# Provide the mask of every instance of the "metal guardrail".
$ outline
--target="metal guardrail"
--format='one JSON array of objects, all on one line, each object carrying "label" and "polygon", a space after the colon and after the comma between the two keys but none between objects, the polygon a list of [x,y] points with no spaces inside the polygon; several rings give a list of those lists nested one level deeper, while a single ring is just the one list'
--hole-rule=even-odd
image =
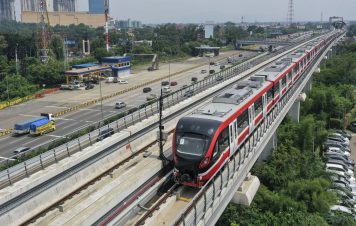
[{"label": "metal guardrail", "polygon": [[[110,127],[111,128],[118,132],[159,112],[159,107],[158,101],[146,105],[143,105],[136,111],[130,114],[125,113],[124,117],[97,129],[89,133],[50,150],[37,156],[27,160],[0,172],[0,189],[10,185],[40,170],[44,169],[50,165],[59,161],[95,143],[101,131]],[[190,90],[194,90],[194,93],[204,90],[217,84],[233,77],[248,69],[277,55],[286,50],[286,48],[283,48],[276,52],[250,61],[248,61],[226,69],[205,78],[205,79],[165,96],[164,101],[164,106],[169,107],[185,99],[184,94]],[[0,164],[8,165],[10,160],[2,160]],[[223,81],[217,81],[216,77],[223,76]],[[294,44],[297,45],[306,40],[304,40]]]},{"label": "metal guardrail", "polygon": [[[213,216],[215,211],[222,213],[228,203],[236,190],[250,170],[257,159],[259,155],[256,155],[257,152],[262,153],[262,143],[270,138],[292,105],[306,83],[311,76],[314,68],[322,59],[328,50],[327,46],[315,59],[313,65],[308,68],[299,79],[292,89],[288,91],[273,110],[261,124],[255,129],[253,134],[246,140],[238,152],[233,156],[227,162],[200,190],[185,209],[182,214],[178,217],[173,225],[178,226],[185,226],[198,225],[202,220],[205,224],[210,225],[215,224],[219,216]],[[224,207],[220,206],[224,201]],[[329,48],[333,45],[332,44],[329,44]],[[209,218],[214,218],[214,220],[210,220]],[[229,196],[229,198],[225,198],[225,196]],[[209,212],[209,216],[205,215]]]}]

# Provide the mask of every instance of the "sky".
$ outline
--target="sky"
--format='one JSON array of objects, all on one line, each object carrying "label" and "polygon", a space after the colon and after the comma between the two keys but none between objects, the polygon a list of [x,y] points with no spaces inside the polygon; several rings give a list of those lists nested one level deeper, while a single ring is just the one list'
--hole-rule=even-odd
[{"label": "sky", "polygon": [[[205,21],[224,22],[228,21],[241,22],[242,15],[245,22],[272,22],[276,21],[281,22],[286,21],[288,5],[289,0],[217,0],[219,1],[206,0],[110,0],[110,16],[116,19],[130,19],[142,21],[144,23],[165,23],[169,22],[184,23],[204,23]],[[330,16],[343,16],[345,20],[356,20],[356,0],[294,0],[295,21],[320,21],[322,11],[323,13],[323,21],[327,21]],[[79,11],[88,11],[88,0],[77,0]],[[19,0],[17,0],[16,6],[18,13],[20,6]]]}]

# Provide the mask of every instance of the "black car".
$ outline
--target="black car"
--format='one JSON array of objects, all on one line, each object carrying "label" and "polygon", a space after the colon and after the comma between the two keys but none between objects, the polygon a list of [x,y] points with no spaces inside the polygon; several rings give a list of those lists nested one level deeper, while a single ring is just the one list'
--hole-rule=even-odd
[{"label": "black car", "polygon": [[216,81],[220,81],[223,80],[223,76],[221,75],[220,75],[216,77]]},{"label": "black car", "polygon": [[223,69],[225,69],[225,65],[221,65],[220,67],[221,71]]},{"label": "black car", "polygon": [[189,90],[185,92],[184,97],[192,97],[194,93],[194,91],[193,90]]},{"label": "black car", "polygon": [[192,77],[191,80],[193,82],[197,82],[198,80],[198,78],[196,77]]},{"label": "black car", "polygon": [[161,84],[163,86],[169,86],[170,82],[169,84],[169,81],[162,81]]},{"label": "black car", "polygon": [[98,136],[97,141],[100,141],[108,137],[109,137],[114,134],[114,129],[112,128],[109,128],[101,130]]},{"label": "black car", "polygon": [[209,74],[214,74],[215,72],[215,70],[211,70],[210,69]]},{"label": "black car", "polygon": [[88,83],[85,88],[87,90],[95,88],[93,87],[95,86],[91,83]]},{"label": "black car", "polygon": [[143,87],[143,93],[147,93],[152,91],[153,90],[149,87],[145,87],[144,89]]},{"label": "black car", "polygon": [[350,123],[348,127],[348,129],[352,131],[352,132],[356,132],[356,121],[354,121]]}]

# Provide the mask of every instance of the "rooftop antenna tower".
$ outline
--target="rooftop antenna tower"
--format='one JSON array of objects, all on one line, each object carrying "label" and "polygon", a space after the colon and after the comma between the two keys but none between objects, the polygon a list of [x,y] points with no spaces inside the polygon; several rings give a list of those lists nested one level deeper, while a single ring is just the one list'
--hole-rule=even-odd
[{"label": "rooftop antenna tower", "polygon": [[290,27],[293,23],[294,15],[294,4],[293,0],[289,0],[288,8],[287,19],[288,24]]},{"label": "rooftop antenna tower", "polygon": [[106,45],[106,49],[109,53],[109,29],[108,25],[109,15],[109,0],[105,0],[104,7],[105,5],[105,33]]}]

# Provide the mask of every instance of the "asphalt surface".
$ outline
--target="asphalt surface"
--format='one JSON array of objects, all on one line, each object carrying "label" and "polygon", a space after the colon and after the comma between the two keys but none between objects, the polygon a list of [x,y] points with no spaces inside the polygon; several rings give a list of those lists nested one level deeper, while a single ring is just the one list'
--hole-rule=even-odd
[{"label": "asphalt surface", "polygon": [[[11,157],[15,149],[19,147],[38,147],[59,138],[63,137],[72,132],[78,130],[101,120],[103,114],[104,118],[126,111],[130,108],[138,106],[146,102],[146,97],[152,93],[158,96],[160,92],[161,82],[158,82],[150,85],[152,91],[148,93],[143,93],[141,88],[128,92],[103,102],[103,110],[101,114],[101,107],[100,103],[66,114],[56,119],[56,131],[37,137],[26,135],[15,137],[10,136],[0,137],[0,160],[3,158]],[[169,81],[175,81],[179,84],[175,86],[171,86],[172,91],[178,90],[184,85],[190,85],[192,77],[197,77],[200,82],[208,73],[201,74],[201,69],[209,70],[209,66],[207,65],[171,77]],[[31,111],[31,103],[25,103],[20,105],[16,106],[16,111],[20,112],[18,116],[22,118],[19,121],[30,118],[38,117],[39,114],[26,113]],[[44,112],[51,112],[46,109],[57,108],[57,112],[62,106],[55,106],[47,105],[44,101],[43,104],[42,109],[37,109],[37,111]],[[238,59],[241,61],[256,55],[256,53],[250,52],[246,52]],[[115,109],[115,103],[119,101],[127,104],[126,108],[120,109]],[[210,69],[214,69],[216,72],[220,71],[219,66],[210,66]],[[129,85],[109,84],[105,85],[118,86],[127,86]],[[218,61],[222,64],[227,63],[226,59]],[[95,87],[99,93],[99,87],[97,84]],[[21,107],[25,110],[21,112]],[[37,108],[41,108],[41,106],[36,106]],[[130,82],[130,78],[126,79]],[[75,91],[67,91],[75,93]],[[212,61],[216,60],[214,57]]]}]

